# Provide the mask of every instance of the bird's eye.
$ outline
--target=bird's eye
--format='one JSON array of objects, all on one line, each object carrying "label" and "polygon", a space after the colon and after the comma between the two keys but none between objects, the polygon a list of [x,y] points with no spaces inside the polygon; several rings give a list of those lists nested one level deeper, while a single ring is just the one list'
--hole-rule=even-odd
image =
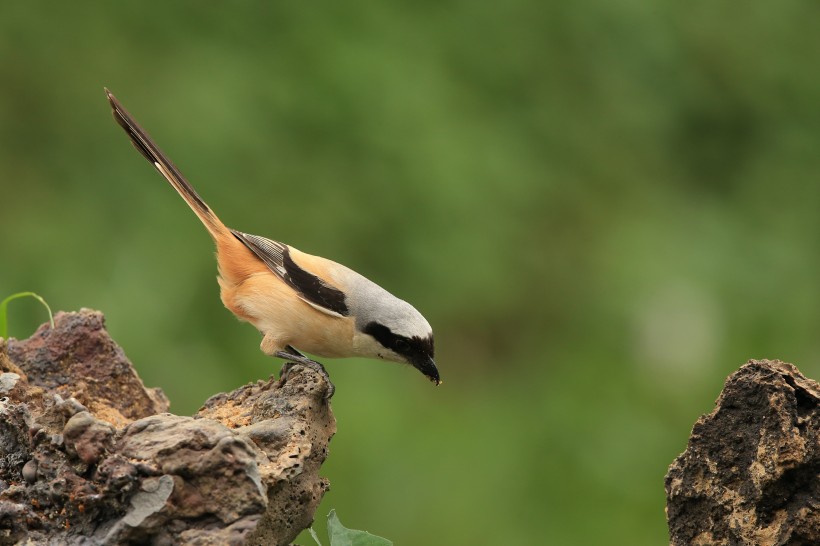
[{"label": "bird's eye", "polygon": [[408,343],[405,340],[399,339],[395,341],[394,346],[394,350],[399,353],[404,353],[409,351],[410,347]]}]

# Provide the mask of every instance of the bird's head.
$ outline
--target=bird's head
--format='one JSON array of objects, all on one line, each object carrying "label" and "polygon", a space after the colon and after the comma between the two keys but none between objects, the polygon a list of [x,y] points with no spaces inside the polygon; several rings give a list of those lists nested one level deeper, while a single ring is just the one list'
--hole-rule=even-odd
[{"label": "bird's head", "polygon": [[362,327],[362,332],[376,341],[376,357],[395,362],[401,362],[409,364],[425,375],[431,381],[437,385],[441,385],[441,378],[436,367],[435,356],[435,348],[433,342],[433,330],[421,314],[413,308],[412,320],[398,320],[394,319],[385,321],[390,325],[374,320],[369,322]]},{"label": "bird's head", "polygon": [[437,385],[442,382],[434,360],[434,343],[432,331],[428,327],[426,331],[421,331],[413,333],[402,333],[394,331],[389,327],[378,322],[372,321],[365,325],[362,332],[373,338],[379,344],[376,357],[396,362],[409,363]]},{"label": "bird's head", "polygon": [[359,355],[412,365],[437,385],[442,382],[434,360],[434,345],[432,328],[422,314],[406,301],[397,298],[382,288],[362,277],[357,276],[356,289],[348,292],[356,295],[348,300],[355,319],[357,333],[355,342]]}]

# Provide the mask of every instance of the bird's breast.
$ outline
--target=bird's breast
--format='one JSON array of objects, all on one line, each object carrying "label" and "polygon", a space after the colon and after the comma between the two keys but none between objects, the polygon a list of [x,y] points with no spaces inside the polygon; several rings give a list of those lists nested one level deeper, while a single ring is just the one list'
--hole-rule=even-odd
[{"label": "bird's breast", "polygon": [[354,320],[350,317],[340,317],[321,312],[302,300],[295,291],[273,274],[265,272],[260,274],[253,275],[237,286],[228,288],[223,286],[222,296],[225,303],[238,317],[252,323],[259,331],[277,341],[281,350],[287,345],[291,345],[300,350],[323,357],[343,357],[354,356],[353,339],[355,328]]}]

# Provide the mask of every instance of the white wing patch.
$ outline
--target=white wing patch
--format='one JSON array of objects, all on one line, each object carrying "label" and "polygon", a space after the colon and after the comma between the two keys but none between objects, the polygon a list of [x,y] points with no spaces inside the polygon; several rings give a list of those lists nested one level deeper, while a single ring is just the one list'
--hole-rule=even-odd
[{"label": "white wing patch", "polygon": [[340,318],[344,318],[344,316],[340,314],[325,307],[316,304],[301,296],[297,294],[299,299],[303,301],[315,309],[323,313],[333,317]]}]

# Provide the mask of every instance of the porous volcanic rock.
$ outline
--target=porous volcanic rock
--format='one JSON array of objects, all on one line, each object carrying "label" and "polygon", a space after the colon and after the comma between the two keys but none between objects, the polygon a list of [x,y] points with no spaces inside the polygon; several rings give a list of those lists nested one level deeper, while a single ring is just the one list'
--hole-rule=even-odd
[{"label": "porous volcanic rock", "polygon": [[146,388],[119,346],[107,335],[102,313],[84,309],[76,313],[57,313],[54,329],[44,324],[29,340],[0,340],[0,544],[42,544],[95,545],[112,544],[201,545],[288,544],[308,525],[329,483],[318,474],[337,426],[325,396],[329,384],[311,369],[294,366],[285,384],[273,378],[211,397],[193,417],[168,414],[168,401],[160,390]]},{"label": "porous volcanic rock", "polygon": [[802,374],[794,365],[779,361],[751,360],[728,378],[712,412],[701,417],[694,426],[686,450],[672,463],[666,477],[667,516],[672,545],[792,545],[820,545],[820,385]]}]

